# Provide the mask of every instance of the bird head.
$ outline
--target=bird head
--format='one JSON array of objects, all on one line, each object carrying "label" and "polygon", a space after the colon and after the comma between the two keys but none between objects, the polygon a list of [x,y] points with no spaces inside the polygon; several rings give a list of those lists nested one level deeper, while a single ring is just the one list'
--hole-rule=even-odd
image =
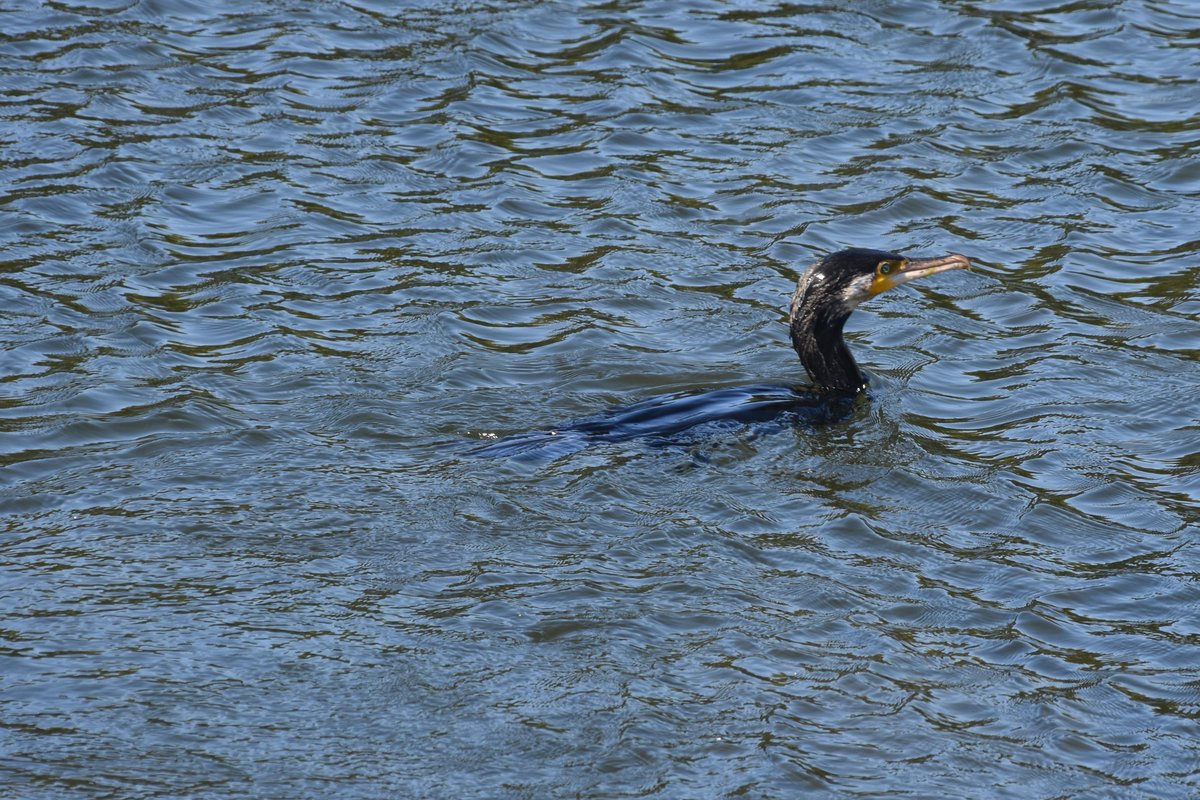
[{"label": "bird head", "polygon": [[892,252],[861,248],[851,248],[828,255],[811,266],[801,277],[792,307],[793,318],[802,307],[819,304],[826,313],[821,316],[847,317],[861,302],[912,280],[952,269],[969,268],[970,264],[965,256],[953,254],[931,258],[911,258]]},{"label": "bird head", "polygon": [[859,248],[852,248],[827,255],[807,269],[800,278],[791,306],[790,331],[792,342],[813,382],[823,391],[845,394],[853,394],[862,391],[866,383],[842,337],[843,325],[854,309],[863,301],[917,278],[954,269],[969,268],[970,264],[965,256],[955,254],[923,259],[911,258],[892,252]]}]

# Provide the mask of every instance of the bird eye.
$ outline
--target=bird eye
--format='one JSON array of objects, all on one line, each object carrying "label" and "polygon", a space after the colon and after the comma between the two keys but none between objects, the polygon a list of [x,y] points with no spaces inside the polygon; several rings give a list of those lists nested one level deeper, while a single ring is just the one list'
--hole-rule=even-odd
[{"label": "bird eye", "polygon": [[879,264],[877,269],[880,275],[886,275],[890,273],[893,268],[893,263],[885,261]]}]

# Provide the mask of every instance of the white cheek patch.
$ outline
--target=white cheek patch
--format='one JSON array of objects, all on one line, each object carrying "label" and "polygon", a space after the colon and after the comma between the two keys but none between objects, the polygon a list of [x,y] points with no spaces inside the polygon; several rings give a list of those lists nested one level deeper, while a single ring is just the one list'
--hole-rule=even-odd
[{"label": "white cheek patch", "polygon": [[841,296],[842,301],[847,307],[852,309],[856,307],[864,300],[870,298],[870,289],[872,282],[873,276],[869,275],[865,275],[853,279],[843,290]]}]

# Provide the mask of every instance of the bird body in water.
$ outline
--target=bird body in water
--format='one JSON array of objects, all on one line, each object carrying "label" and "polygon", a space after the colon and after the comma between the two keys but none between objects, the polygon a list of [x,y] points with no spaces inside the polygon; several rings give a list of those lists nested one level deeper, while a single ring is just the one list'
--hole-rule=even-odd
[{"label": "bird body in water", "polygon": [[615,409],[602,416],[574,422],[557,431],[539,431],[507,437],[474,450],[477,455],[506,456],[565,454],[595,441],[619,441],[642,436],[668,437],[703,423],[726,421],[742,423],[773,419],[789,411],[800,411],[813,422],[837,419],[845,415],[868,384],[843,338],[843,328],[852,311],[863,301],[915,279],[950,270],[970,267],[967,257],[957,254],[920,259],[882,250],[852,248],[827,255],[809,267],[800,277],[791,304],[789,319],[790,339],[812,383],[806,387],[759,385],[721,389],[703,393],[669,395]]}]

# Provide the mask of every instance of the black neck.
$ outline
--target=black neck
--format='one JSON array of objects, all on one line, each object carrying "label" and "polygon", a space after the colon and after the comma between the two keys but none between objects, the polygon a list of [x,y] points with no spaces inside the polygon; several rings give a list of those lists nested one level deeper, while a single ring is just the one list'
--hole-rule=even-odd
[{"label": "black neck", "polygon": [[843,338],[843,326],[849,315],[838,315],[822,314],[819,310],[801,309],[792,323],[790,331],[792,342],[810,378],[818,390],[824,393],[839,395],[854,395],[865,389],[867,382],[858,367]]}]

